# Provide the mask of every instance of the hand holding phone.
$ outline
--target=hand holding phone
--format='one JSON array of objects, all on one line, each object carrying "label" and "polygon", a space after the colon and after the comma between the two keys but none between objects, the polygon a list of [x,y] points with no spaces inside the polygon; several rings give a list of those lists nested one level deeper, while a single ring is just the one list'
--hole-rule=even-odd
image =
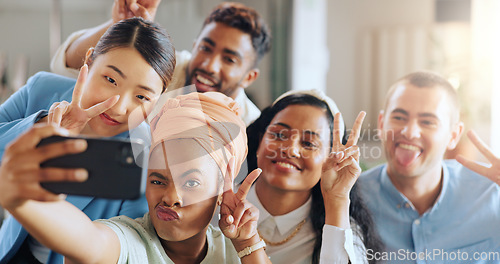
[{"label": "hand holding phone", "polygon": [[[87,148],[84,152],[62,156],[45,161],[40,166],[43,168],[83,168],[87,170],[88,174],[88,179],[84,182],[45,182],[41,183],[42,187],[52,192],[112,199],[137,199],[144,193],[147,174],[147,154],[146,145],[140,140],[136,140],[109,138],[71,137],[55,136],[43,139],[38,146],[64,141],[70,139],[85,139],[87,143]],[[132,148],[139,149],[143,149],[143,154],[138,156],[138,160],[134,159]],[[137,164],[143,165],[142,167]]]},{"label": "hand holding phone", "polygon": [[18,137],[9,144],[7,146],[0,162],[0,205],[7,210],[14,209],[22,205],[28,200],[43,201],[59,201],[61,197],[41,187],[40,182],[63,181],[72,181],[79,182],[87,180],[87,174],[85,170],[79,169],[41,168],[40,164],[46,160],[61,156],[75,153],[79,153],[85,150],[87,146],[86,142],[81,140],[72,140],[60,142],[45,146],[37,147],[38,143],[44,138],[55,135],[69,135],[68,131],[53,125],[43,124],[35,124],[32,128]]}]

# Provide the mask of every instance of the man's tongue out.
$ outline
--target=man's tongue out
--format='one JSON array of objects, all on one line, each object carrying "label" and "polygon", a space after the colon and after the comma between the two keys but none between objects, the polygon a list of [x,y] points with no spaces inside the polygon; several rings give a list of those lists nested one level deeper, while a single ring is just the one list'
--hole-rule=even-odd
[{"label": "man's tongue out", "polygon": [[408,166],[409,165],[417,159],[421,152],[417,147],[404,145],[400,145],[396,147],[395,154],[396,158],[398,162],[399,163],[404,166]]}]

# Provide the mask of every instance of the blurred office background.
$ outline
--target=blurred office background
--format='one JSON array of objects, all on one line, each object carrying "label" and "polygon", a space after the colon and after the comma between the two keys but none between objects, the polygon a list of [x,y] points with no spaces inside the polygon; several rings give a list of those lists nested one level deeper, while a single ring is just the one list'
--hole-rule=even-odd
[{"label": "blurred office background", "polygon": [[[361,140],[363,165],[367,168],[383,161],[383,155],[376,132],[376,120],[386,91],[396,79],[414,70],[427,69],[438,71],[449,79],[458,91],[462,99],[463,109],[462,116],[467,129],[474,128],[496,152],[500,151],[500,140],[489,135],[500,135],[500,105],[491,102],[500,101],[500,16],[500,1],[496,0],[247,0],[242,2],[253,7],[260,12],[271,28],[274,37],[272,50],[260,64],[261,74],[257,81],[246,91],[260,108],[267,106],[279,95],[288,89],[309,89],[314,88],[323,90],[336,101],[349,128],[360,109],[368,112]],[[62,41],[71,33],[77,30],[98,25],[110,18],[112,0],[0,0],[0,102],[25,83],[28,77],[39,71],[50,71],[49,65],[52,54]],[[220,0],[162,0],[155,19],[170,33],[177,50],[191,49],[193,41],[199,32],[204,18]],[[464,137],[458,151],[472,158],[483,159]],[[456,153],[449,153],[450,158]]]}]

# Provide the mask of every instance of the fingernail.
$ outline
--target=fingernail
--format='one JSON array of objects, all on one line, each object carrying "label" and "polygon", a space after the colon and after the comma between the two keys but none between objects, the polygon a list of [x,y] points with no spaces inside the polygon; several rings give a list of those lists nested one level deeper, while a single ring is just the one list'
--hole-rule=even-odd
[{"label": "fingernail", "polygon": [[75,171],[75,178],[80,181],[84,181],[88,179],[88,173],[87,171],[83,169],[80,169]]},{"label": "fingernail", "polygon": [[232,224],[234,220],[233,216],[231,215],[229,215],[226,220],[228,224]]},{"label": "fingernail", "polygon": [[74,141],[74,147],[78,150],[82,150],[86,149],[87,145],[87,144],[86,140],[80,139]]}]

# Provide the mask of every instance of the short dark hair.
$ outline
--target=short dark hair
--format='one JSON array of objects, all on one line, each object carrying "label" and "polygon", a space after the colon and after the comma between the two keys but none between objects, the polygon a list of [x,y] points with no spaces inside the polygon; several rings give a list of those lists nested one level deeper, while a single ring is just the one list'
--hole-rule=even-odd
[{"label": "short dark hair", "polygon": [[114,49],[129,47],[136,49],[147,62],[157,73],[163,81],[163,87],[162,92],[165,91],[172,78],[176,62],[175,53],[175,49],[167,32],[157,24],[153,22],[145,20],[139,17],[126,19],[119,22],[110,27],[100,39],[89,59],[89,66],[99,55],[104,54]]},{"label": "short dark hair", "polygon": [[257,12],[257,11],[240,3],[230,2],[224,2],[216,6],[203,23],[203,27],[212,22],[219,22],[231,27],[236,28],[250,35],[252,40],[252,45],[256,54],[255,66],[271,48],[271,32],[267,25]]},{"label": "short dark hair", "polygon": [[460,111],[460,102],[459,97],[457,92],[450,83],[445,77],[435,72],[422,70],[410,73],[399,79],[396,83],[392,85],[387,94],[385,101],[384,110],[387,110],[388,103],[397,88],[399,84],[407,83],[419,88],[441,89],[441,90],[445,91],[451,107],[450,111],[451,115],[451,125],[455,124],[459,121]]}]

